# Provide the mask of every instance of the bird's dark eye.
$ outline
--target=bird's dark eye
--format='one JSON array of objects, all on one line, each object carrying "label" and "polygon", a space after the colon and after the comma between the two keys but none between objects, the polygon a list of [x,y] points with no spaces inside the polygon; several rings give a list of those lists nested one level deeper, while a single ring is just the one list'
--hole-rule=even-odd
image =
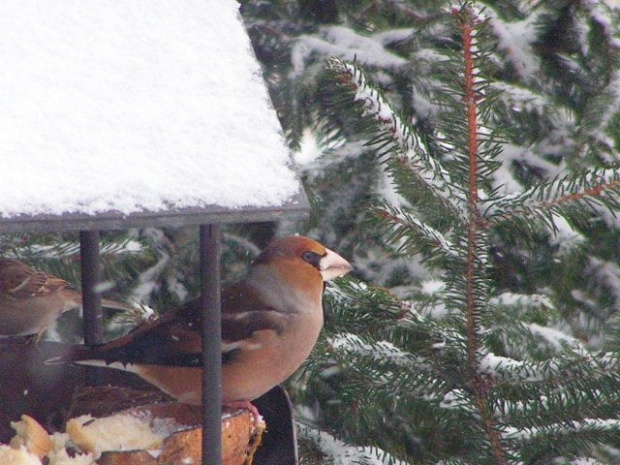
[{"label": "bird's dark eye", "polygon": [[319,263],[322,257],[318,253],[311,251],[305,251],[301,256],[302,260],[306,261],[307,262],[313,266],[318,269],[320,269],[320,267]]}]

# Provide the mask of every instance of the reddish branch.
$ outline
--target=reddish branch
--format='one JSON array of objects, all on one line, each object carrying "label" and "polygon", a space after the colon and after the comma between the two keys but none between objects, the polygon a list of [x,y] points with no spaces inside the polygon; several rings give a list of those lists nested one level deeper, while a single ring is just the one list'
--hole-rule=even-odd
[{"label": "reddish branch", "polygon": [[544,208],[551,208],[560,205],[577,201],[585,197],[598,197],[606,191],[618,187],[620,184],[620,180],[613,180],[613,181],[602,183],[590,188],[582,190],[584,191],[571,193],[560,197],[549,202],[542,202],[541,205]]},{"label": "reddish branch", "polygon": [[469,193],[468,202],[469,220],[468,243],[468,255],[466,276],[467,288],[467,321],[468,343],[468,365],[473,372],[477,371],[476,366],[477,340],[475,322],[476,307],[474,282],[475,276],[475,250],[478,233],[477,208],[478,204],[477,181],[478,170],[477,161],[478,148],[477,129],[478,125],[477,114],[476,92],[474,86],[474,63],[472,50],[473,40],[473,29],[471,19],[462,22],[461,27],[463,35],[463,41],[465,68],[465,88],[464,99],[467,109],[468,140],[469,178]]},{"label": "reddish branch", "polygon": [[570,193],[549,201],[543,201],[535,206],[533,205],[530,210],[517,210],[507,213],[499,215],[491,221],[484,223],[484,228],[489,228],[512,218],[517,217],[527,218],[529,216],[534,216],[531,210],[542,209],[540,210],[550,210],[555,207],[581,200],[587,197],[599,197],[607,191],[620,187],[620,180],[617,179],[606,182],[602,182],[592,187],[575,192]]},{"label": "reddish branch", "polygon": [[479,311],[477,307],[475,282],[477,270],[476,251],[479,231],[482,227],[482,221],[478,208],[478,128],[478,116],[477,95],[475,87],[475,60],[473,48],[474,44],[475,20],[466,6],[457,13],[463,38],[463,47],[465,67],[464,101],[467,109],[468,140],[469,180],[468,213],[469,212],[467,265],[466,272],[466,312],[468,347],[467,361],[471,384],[474,394],[476,405],[483,422],[484,429],[491,443],[492,450],[499,465],[508,465],[508,460],[501,441],[500,434],[496,427],[491,408],[487,400],[488,387],[480,373],[477,357],[478,341],[478,335],[476,318]]}]

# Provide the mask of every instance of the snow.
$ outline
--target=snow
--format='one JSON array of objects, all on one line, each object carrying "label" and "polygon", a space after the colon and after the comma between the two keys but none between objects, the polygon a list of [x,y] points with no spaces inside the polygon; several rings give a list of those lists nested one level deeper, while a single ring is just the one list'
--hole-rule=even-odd
[{"label": "snow", "polygon": [[[481,372],[486,373],[494,377],[502,379],[510,379],[521,382],[536,381],[541,381],[547,373],[544,367],[503,356],[499,356],[492,353],[488,353],[480,358],[480,368]],[[552,362],[551,367],[556,367]]]},{"label": "snow", "polygon": [[470,394],[463,390],[459,389],[454,389],[446,394],[442,400],[439,405],[442,408],[449,410],[466,410],[470,412],[474,412],[474,408],[471,402]]},{"label": "snow", "polygon": [[538,435],[547,436],[552,429],[556,429],[555,435],[559,436],[564,432],[568,432],[584,430],[599,430],[614,431],[620,429],[620,420],[612,419],[585,418],[581,421],[576,421],[560,423],[542,428],[533,427],[520,429],[512,428],[506,428],[504,435],[506,439],[530,439]]},{"label": "snow", "polygon": [[0,176],[0,216],[73,213],[92,214],[106,211],[133,212],[216,205],[228,208],[281,206],[297,193],[299,184],[289,164],[290,159],[259,68],[238,12],[238,2],[183,0],[174,3],[162,0],[58,0],[51,2],[32,0],[6,0],[0,3],[0,55],[3,65],[0,74],[0,155],[4,163]]},{"label": "snow", "polygon": [[578,352],[583,350],[583,347],[578,339],[574,338],[562,331],[552,328],[542,326],[532,323],[527,325],[527,326],[531,333],[540,337],[550,346],[554,348],[559,352],[565,351],[567,349],[571,349]]},{"label": "snow", "polygon": [[586,272],[596,277],[597,282],[601,283],[605,286],[606,291],[613,300],[615,309],[616,308],[620,307],[620,266],[613,262],[592,256],[593,257],[589,257]]},{"label": "snow", "polygon": [[[442,169],[429,154],[425,146],[416,134],[410,130],[400,119],[388,101],[374,88],[368,85],[365,75],[356,66],[331,57],[328,61],[330,67],[340,73],[349,74],[356,91],[354,99],[364,103],[364,112],[382,124],[386,133],[390,133],[394,140],[394,150],[398,149],[409,161],[418,178],[432,189],[439,194],[438,198],[444,199],[455,211],[465,214],[464,200],[457,191],[452,188],[453,183],[450,178],[449,173]],[[390,195],[392,203],[399,200],[396,195]],[[387,190],[383,188],[382,195],[389,194]],[[387,150],[384,145],[383,150]]]},{"label": "snow", "polygon": [[526,306],[543,306],[549,309],[553,309],[553,305],[548,297],[541,294],[532,294],[532,295],[509,292],[500,293],[497,297],[491,299],[490,302],[492,305],[513,306],[525,307]]},{"label": "snow", "polygon": [[319,447],[321,452],[326,456],[325,462],[335,465],[368,464],[369,465],[384,465],[388,464],[397,465],[404,465],[405,463],[391,456],[380,449],[373,447],[358,447],[349,445],[342,441],[325,432],[314,429],[302,424],[297,424],[300,436],[310,440]]},{"label": "snow", "polygon": [[558,253],[566,255],[578,247],[584,244],[586,240],[586,238],[571,226],[565,218],[555,213],[551,214],[554,227],[552,230],[552,236],[549,241],[550,245],[554,245],[558,247]]},{"label": "snow", "polygon": [[538,72],[540,64],[534,53],[530,42],[534,40],[537,36],[534,29],[538,18],[535,14],[528,15],[524,21],[503,22],[493,9],[487,8],[490,23],[498,40],[498,48],[507,53],[507,58],[511,61],[519,75],[525,80],[534,78]]},{"label": "snow", "polygon": [[513,144],[505,143],[502,147],[501,159],[502,163],[495,173],[495,188],[499,189],[506,195],[519,193],[523,191],[523,187],[515,177],[512,171],[515,164],[521,163],[526,164],[539,171],[549,178],[560,173],[561,168],[554,164],[545,160],[532,151],[530,148],[524,148]]},{"label": "snow", "polygon": [[321,28],[316,35],[306,35],[300,36],[292,50],[293,77],[303,72],[307,61],[313,54],[338,57],[348,61],[353,61],[365,65],[383,68],[396,68],[408,66],[407,60],[387,51],[384,45],[394,40],[403,39],[411,34],[411,30],[403,31],[396,30],[384,35],[372,36],[361,35],[344,26],[327,26]]},{"label": "snow", "polygon": [[320,157],[324,150],[320,142],[313,131],[308,128],[306,128],[303,132],[299,150],[293,154],[295,161],[298,165],[304,166],[316,161]]},{"label": "snow", "polygon": [[[156,290],[159,285],[156,277],[161,275],[163,271],[168,265],[171,258],[166,247],[156,247],[157,261],[151,267],[141,273],[138,279],[139,284],[135,286],[130,297],[134,302],[148,302],[151,294]],[[151,238],[156,243],[164,243],[164,233],[161,229],[147,228],[144,232],[145,236]],[[188,292],[181,283],[173,286],[176,297],[183,301],[187,298]],[[176,277],[170,277],[168,283],[169,284]]]},{"label": "snow", "polygon": [[[70,257],[74,256],[80,252],[80,244],[76,241],[63,241],[52,245],[48,244],[36,243],[28,244],[22,247],[15,247],[11,253],[7,253],[4,255],[17,259],[25,256],[32,255],[38,259],[53,260],[65,257]],[[101,244],[100,251],[101,255],[113,254],[118,255],[144,253],[144,245],[136,239],[128,239],[121,243],[109,243]]]},{"label": "snow", "polygon": [[423,294],[432,295],[439,293],[445,290],[446,285],[445,281],[437,279],[430,279],[422,281],[421,286],[421,291]]},{"label": "snow", "polygon": [[[389,362],[395,365],[399,368],[419,369],[428,365],[423,358],[402,350],[389,341],[383,340],[372,342],[366,342],[360,337],[352,333],[339,333],[332,337],[328,338],[328,343],[333,351],[348,352],[350,355],[362,357],[369,357],[374,359],[378,362]],[[386,373],[384,381],[388,383],[392,373]]]}]

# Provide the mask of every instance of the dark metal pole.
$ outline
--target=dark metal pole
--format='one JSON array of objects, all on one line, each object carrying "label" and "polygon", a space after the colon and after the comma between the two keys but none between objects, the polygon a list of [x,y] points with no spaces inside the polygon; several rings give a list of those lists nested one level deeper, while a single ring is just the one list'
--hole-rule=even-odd
[{"label": "dark metal pole", "polygon": [[202,465],[220,465],[222,460],[221,422],[222,406],[221,341],[220,264],[219,260],[220,238],[220,225],[200,225],[200,264],[201,286],[202,322],[202,348],[204,376],[202,398],[203,408]]},{"label": "dark metal pole", "polygon": [[[103,343],[103,318],[101,304],[101,294],[96,291],[96,287],[100,282],[101,277],[100,266],[99,231],[80,231],[81,275],[82,291],[83,323],[84,343],[87,345],[94,345]],[[101,378],[97,368],[91,367],[85,367],[85,384],[91,386],[96,386],[100,384]]]},{"label": "dark metal pole", "polygon": [[80,238],[81,264],[81,274],[83,301],[84,327],[84,338],[85,344],[90,345],[101,344],[103,341],[103,318],[101,306],[101,294],[96,291],[96,287],[100,282],[101,278],[100,265],[99,240],[99,231],[80,231]]}]

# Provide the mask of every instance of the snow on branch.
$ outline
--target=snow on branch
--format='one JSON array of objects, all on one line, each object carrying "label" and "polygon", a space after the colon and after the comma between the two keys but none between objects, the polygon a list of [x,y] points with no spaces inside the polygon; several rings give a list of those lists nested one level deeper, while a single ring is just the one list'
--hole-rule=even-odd
[{"label": "snow on branch", "polygon": [[336,56],[346,60],[356,60],[366,66],[381,68],[401,68],[408,65],[408,61],[396,54],[390,52],[388,46],[392,41],[399,40],[409,36],[413,33],[412,29],[390,31],[369,36],[360,34],[347,27],[336,25],[320,27],[315,34],[299,36],[292,49],[293,76],[298,76],[302,74],[308,62],[313,55]]},{"label": "snow on branch", "polygon": [[319,447],[327,462],[336,465],[347,465],[351,464],[368,465],[405,465],[405,462],[400,461],[381,450],[374,447],[361,447],[350,445],[336,438],[328,433],[314,429],[302,424],[298,424],[300,436],[311,441]]},{"label": "snow on branch", "polygon": [[349,333],[341,333],[329,338],[328,342],[332,349],[336,350],[345,351],[350,354],[362,357],[369,357],[373,359],[378,363],[391,363],[396,367],[420,370],[423,368],[430,368],[427,363],[423,358],[411,354],[400,349],[390,342],[384,340],[373,342],[365,341],[355,334]]},{"label": "snow on branch", "polygon": [[380,129],[370,144],[378,145],[383,153],[399,153],[398,159],[405,161],[410,165],[412,170],[425,186],[437,193],[436,197],[441,200],[451,210],[454,215],[464,216],[466,211],[465,200],[463,193],[454,188],[448,172],[429,154],[424,145],[417,135],[396,113],[388,101],[381,95],[380,91],[368,83],[363,71],[354,64],[349,63],[337,58],[332,57],[327,60],[329,68],[339,75],[342,83],[351,87],[354,93],[354,101],[363,103],[364,115],[372,118],[377,124]]},{"label": "snow on branch", "polygon": [[557,435],[568,435],[573,436],[586,433],[593,434],[612,433],[616,434],[620,427],[620,420],[612,419],[586,419],[580,421],[564,422],[549,426],[537,428],[536,427],[520,429],[508,428],[504,433],[504,437],[509,440],[531,440],[538,437],[548,442],[552,438],[557,439]]},{"label": "snow on branch", "polygon": [[[548,223],[555,229],[553,221],[554,214],[570,219],[579,220],[584,214],[583,209],[595,214],[597,208],[604,207],[613,212],[618,209],[620,196],[620,174],[616,169],[589,171],[577,177],[570,176],[558,177],[549,182],[539,184],[517,195],[504,197],[498,201],[489,201],[485,214],[490,226],[517,220],[540,219]],[[515,210],[514,205],[519,205]]]},{"label": "snow on branch", "polygon": [[399,250],[406,251],[412,255],[422,251],[439,253],[446,258],[456,258],[459,250],[446,236],[436,229],[421,221],[413,215],[401,210],[386,205],[378,209],[378,215],[390,223],[393,229],[386,233],[391,234],[390,242],[398,242]]}]

